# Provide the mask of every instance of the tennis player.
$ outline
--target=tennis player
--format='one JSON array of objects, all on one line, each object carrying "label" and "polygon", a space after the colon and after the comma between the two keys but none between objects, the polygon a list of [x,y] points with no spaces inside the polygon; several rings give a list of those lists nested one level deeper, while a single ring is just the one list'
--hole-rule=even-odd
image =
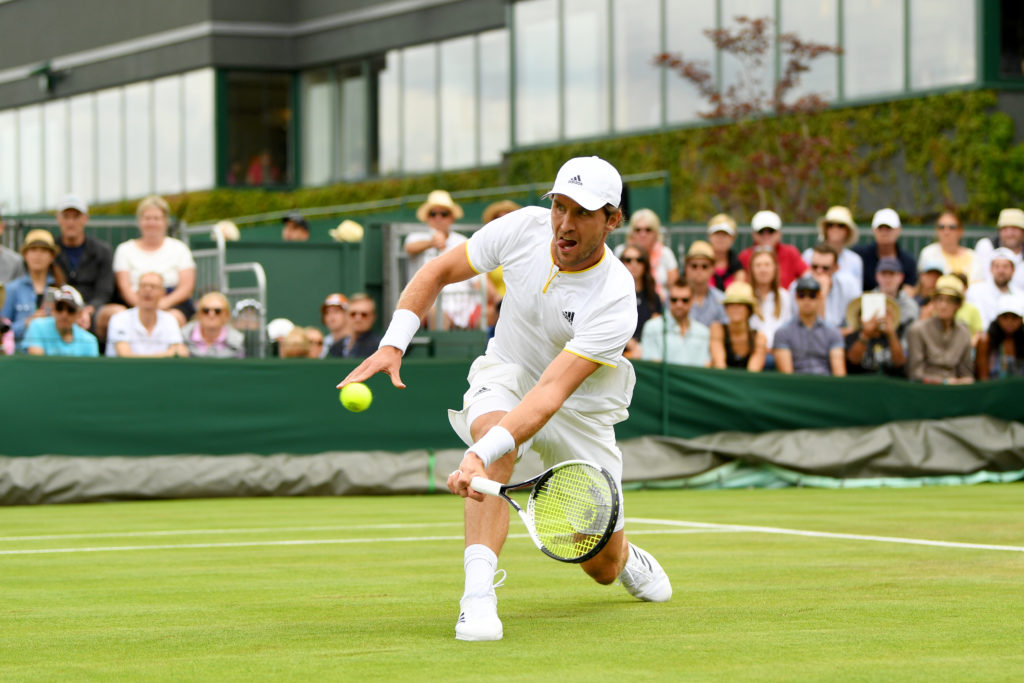
[{"label": "tennis player", "polygon": [[[551,209],[527,207],[501,217],[477,231],[465,244],[455,247],[423,266],[402,293],[394,317],[377,350],[337,386],[363,380],[380,371],[389,375],[395,387],[404,388],[400,375],[401,359],[421,320],[445,285],[462,281],[502,266],[507,289],[494,336],[485,353],[472,363],[462,411],[448,411],[453,428],[469,446],[459,467],[448,477],[448,489],[465,498],[465,587],[456,628],[456,639],[477,641],[502,639],[503,634],[494,587],[497,559],[509,528],[509,505],[499,497],[485,496],[468,488],[474,475],[508,483],[517,459],[530,448],[538,453],[547,468],[563,460],[584,459],[608,468],[621,488],[622,458],[612,426],[626,418],[635,382],[632,366],[621,354],[636,327],[636,306],[632,275],[605,244],[606,237],[621,221],[621,176],[611,164],[595,156],[569,159],[559,171],[550,193]],[[617,578],[630,594],[644,601],[669,601],[673,590],[665,572],[651,555],[626,540],[622,507],[614,535],[601,552],[580,565],[597,583],[612,584]]]}]

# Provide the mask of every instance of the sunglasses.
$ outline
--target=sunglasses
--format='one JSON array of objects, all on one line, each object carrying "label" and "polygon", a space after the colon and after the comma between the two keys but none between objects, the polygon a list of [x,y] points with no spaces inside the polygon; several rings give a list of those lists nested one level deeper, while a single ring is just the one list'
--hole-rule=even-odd
[{"label": "sunglasses", "polygon": [[687,264],[688,268],[699,270],[707,270],[711,268],[711,265],[705,262],[691,262]]},{"label": "sunglasses", "polygon": [[212,314],[219,315],[223,313],[225,309],[218,307],[201,307],[200,312],[207,315]]},{"label": "sunglasses", "polygon": [[796,293],[796,297],[799,299],[809,298],[810,299],[816,299],[818,295],[818,291],[802,290],[798,290]]},{"label": "sunglasses", "polygon": [[826,229],[834,227],[846,228],[849,229],[849,226],[843,223],[831,222],[827,222],[823,224]]},{"label": "sunglasses", "polygon": [[55,305],[55,310],[58,312],[72,313],[76,313],[78,309],[75,307],[65,302],[57,302]]},{"label": "sunglasses", "polygon": [[624,257],[621,259],[623,263],[643,263],[643,259],[640,257]]},{"label": "sunglasses", "polygon": [[352,317],[370,317],[372,313],[361,311],[350,311],[349,314]]},{"label": "sunglasses", "polygon": [[769,228],[763,228],[756,233],[761,236],[765,236],[773,234],[777,231],[776,230]]},{"label": "sunglasses", "polygon": [[445,218],[451,216],[451,212],[444,210],[433,210],[428,213],[428,217],[434,218],[438,217]]},{"label": "sunglasses", "polygon": [[945,223],[941,224],[936,224],[937,229],[942,230],[955,230],[959,228],[959,226],[955,224],[950,224]]},{"label": "sunglasses", "polygon": [[670,303],[689,303],[691,299],[688,297],[670,297]]}]

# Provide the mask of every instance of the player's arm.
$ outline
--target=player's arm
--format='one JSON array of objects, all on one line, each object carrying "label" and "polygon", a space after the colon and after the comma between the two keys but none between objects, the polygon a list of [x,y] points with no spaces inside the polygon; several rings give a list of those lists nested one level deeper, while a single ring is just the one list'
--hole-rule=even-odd
[{"label": "player's arm", "polygon": [[400,377],[401,360],[407,346],[419,328],[419,322],[427,313],[444,286],[466,280],[479,274],[471,267],[467,254],[466,242],[433,259],[420,268],[401,294],[392,320],[378,350],[353,370],[337,387],[341,388],[349,383],[362,381],[381,371],[391,377],[393,385],[399,388],[405,387]]},{"label": "player's arm", "polygon": [[451,479],[449,485],[455,494],[482,500],[483,496],[468,487],[474,476],[486,476],[485,467],[501,457],[514,457],[515,448],[536,434],[563,404],[600,365],[596,362],[563,350],[547,367],[538,382],[523,398],[518,405],[502,417],[498,424],[489,431],[468,449],[459,467],[457,478]]}]

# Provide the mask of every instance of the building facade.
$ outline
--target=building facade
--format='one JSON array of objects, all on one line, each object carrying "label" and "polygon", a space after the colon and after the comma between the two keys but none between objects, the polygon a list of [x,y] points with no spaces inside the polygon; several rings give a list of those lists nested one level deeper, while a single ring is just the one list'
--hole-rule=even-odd
[{"label": "building facade", "polygon": [[[1012,91],[1024,88],[1024,9],[1018,0],[293,0],[195,0],[116,2],[112,0],[0,0],[0,210],[6,213],[46,212],[68,191],[98,203],[224,187],[295,187],[497,165],[508,150],[698,125],[704,104],[694,88],[652,61],[663,51],[705,61],[719,86],[735,85],[741,75],[731,56],[716,52],[703,31],[732,24],[734,16],[769,17],[776,32],[843,47],[843,54],[816,60],[795,95],[814,91],[838,106],[915,96],[950,89],[993,88]],[[769,88],[783,68],[778,53],[756,77]]]}]

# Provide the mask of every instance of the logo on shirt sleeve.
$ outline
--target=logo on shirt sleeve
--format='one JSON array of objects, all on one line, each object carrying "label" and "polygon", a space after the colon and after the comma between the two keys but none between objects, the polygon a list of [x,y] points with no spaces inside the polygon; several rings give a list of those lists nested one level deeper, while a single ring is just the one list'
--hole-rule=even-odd
[{"label": "logo on shirt sleeve", "polygon": [[562,311],[563,316],[570,325],[573,324],[575,312],[571,311]]}]

